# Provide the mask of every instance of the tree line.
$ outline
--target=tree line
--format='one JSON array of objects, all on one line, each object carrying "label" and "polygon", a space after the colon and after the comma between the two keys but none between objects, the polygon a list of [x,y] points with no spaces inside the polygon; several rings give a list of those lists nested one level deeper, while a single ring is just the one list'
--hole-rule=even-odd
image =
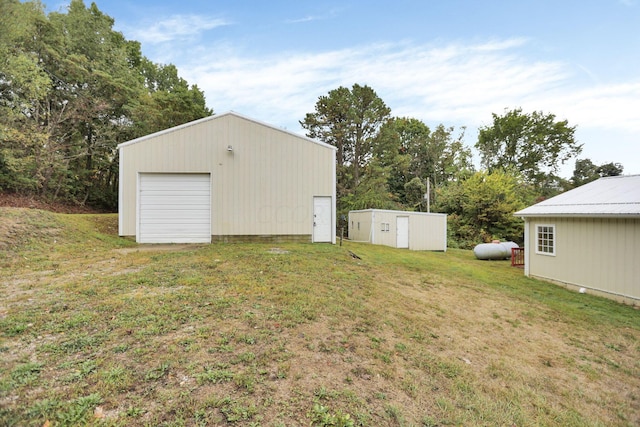
[{"label": "tree line", "polygon": [[[118,155],[116,147],[119,143],[214,114],[206,105],[203,91],[181,78],[173,64],[156,64],[141,54],[140,42],[125,39],[121,33],[113,30],[114,20],[100,11],[94,2],[88,8],[82,0],[72,0],[66,13],[54,12],[47,14],[39,1],[0,0],[0,191],[24,194],[52,201],[64,201],[116,211],[118,188]],[[350,210],[372,208],[443,212],[448,214],[449,244],[467,248],[481,240],[497,238],[519,241],[523,225],[512,213],[534,202],[598,178],[623,173],[619,163],[596,165],[588,159],[578,159],[572,179],[565,180],[556,175],[561,164],[580,155],[582,147],[575,139],[575,127],[549,113],[512,110],[493,115],[493,124],[480,128],[475,147],[481,156],[481,170],[475,168],[471,150],[463,142],[465,128],[456,129],[441,124],[432,129],[417,118],[392,116],[390,109],[371,87],[355,84],[350,88],[341,86],[318,98],[314,110],[299,121],[308,136],[337,147],[337,202],[339,219]]]},{"label": "tree line", "polygon": [[141,54],[140,42],[127,40],[121,33],[113,30],[114,20],[100,11],[94,2],[88,8],[82,0],[72,0],[66,13],[54,12],[47,14],[39,1],[0,0],[0,191],[21,193],[45,199],[84,204],[111,210],[117,209],[118,171],[117,144],[150,133],[210,115],[212,111],[206,107],[204,93],[179,76],[176,66],[154,63]]},{"label": "tree line", "polygon": [[501,115],[493,114],[493,124],[480,128],[475,147],[481,155],[481,170],[475,170],[471,150],[462,143],[465,129],[456,130],[441,124],[432,129],[418,119],[407,117],[393,117],[390,110],[371,87],[355,84],[350,88],[340,87],[319,98],[312,113],[308,113],[300,123],[310,137],[319,139],[337,147],[337,201],[339,218],[344,218],[350,210],[373,208],[442,212],[447,214],[450,245],[469,248],[480,242],[497,238],[522,242],[522,221],[512,214],[518,210],[563,191],[603,176],[619,175],[623,169],[617,162],[596,166],[588,159],[578,160],[572,179],[568,181],[558,176],[560,166],[581,153],[582,147],[575,138],[575,127],[551,114],[538,111],[527,113],[518,107]]}]

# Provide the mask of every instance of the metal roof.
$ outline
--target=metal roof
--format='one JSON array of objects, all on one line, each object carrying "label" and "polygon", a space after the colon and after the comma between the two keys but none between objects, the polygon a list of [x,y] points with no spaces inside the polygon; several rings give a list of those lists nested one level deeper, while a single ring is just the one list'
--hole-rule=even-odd
[{"label": "metal roof", "polygon": [[513,215],[524,217],[542,216],[605,217],[640,217],[640,175],[628,175],[624,176],[605,177],[568,191],[519,211]]},{"label": "metal roof", "polygon": [[434,216],[447,216],[447,214],[443,213],[426,212],[410,211],[395,210],[381,209],[375,209],[371,208],[371,209],[352,210],[348,213],[358,213],[375,212],[388,213],[402,215],[413,215]]}]

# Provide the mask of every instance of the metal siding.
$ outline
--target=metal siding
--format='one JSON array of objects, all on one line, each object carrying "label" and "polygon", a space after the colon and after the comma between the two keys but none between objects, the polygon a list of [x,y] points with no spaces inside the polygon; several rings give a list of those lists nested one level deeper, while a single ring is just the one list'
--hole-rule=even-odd
[{"label": "metal siding", "polygon": [[[375,210],[375,223],[373,226],[376,231],[376,239],[375,243],[378,244],[393,247],[397,247],[397,236],[396,238],[397,228],[396,219],[397,215],[393,213],[379,210]],[[381,224],[389,224],[389,230],[384,232],[381,231]]]},{"label": "metal siding", "polygon": [[409,214],[410,220],[410,249],[415,250],[429,250],[442,251],[446,250],[446,216],[439,216],[413,215]]},{"label": "metal siding", "polygon": [[[348,235],[350,240],[357,241],[366,242],[370,242],[370,235],[371,211],[363,211],[357,212],[351,211],[348,216],[349,224],[348,223],[349,230]],[[360,223],[360,228],[358,228],[358,223]],[[353,228],[351,225],[353,221]]]},{"label": "metal siding", "polygon": [[[334,150],[305,138],[233,115],[227,115],[219,118],[200,122],[196,125],[183,127],[173,132],[164,132],[132,144],[126,144],[120,148],[124,161],[122,165],[121,235],[134,235],[136,220],[136,175],[141,172],[210,173],[212,181],[211,200],[213,214],[211,230],[213,235],[311,235],[312,225],[313,196],[332,196],[335,190],[333,174],[335,158]],[[231,152],[226,149],[229,144],[234,148]]]},{"label": "metal siding", "polygon": [[[545,218],[530,218],[529,228],[530,240],[528,249],[529,271],[530,275],[616,295],[640,299],[640,265],[637,254],[640,253],[640,219],[615,219],[611,218],[599,219],[582,218],[578,219],[566,218],[553,219]],[[541,223],[556,224],[556,257],[535,254],[535,225]]]}]

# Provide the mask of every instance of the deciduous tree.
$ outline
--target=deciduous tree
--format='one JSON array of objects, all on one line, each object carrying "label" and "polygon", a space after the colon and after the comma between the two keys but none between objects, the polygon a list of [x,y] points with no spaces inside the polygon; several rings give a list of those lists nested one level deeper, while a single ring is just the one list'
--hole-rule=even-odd
[{"label": "deciduous tree", "polygon": [[574,138],[575,126],[569,126],[567,121],[557,121],[555,115],[536,111],[528,114],[518,108],[507,112],[501,116],[493,114],[493,121],[492,125],[480,128],[476,148],[480,151],[482,166],[490,171],[514,169],[522,173],[528,182],[540,187],[558,172],[559,166],[571,158],[580,154],[582,147]]},{"label": "deciduous tree", "polygon": [[373,153],[372,144],[382,124],[389,118],[390,110],[371,87],[354,84],[351,89],[342,87],[329,91],[328,95],[319,97],[315,107],[315,112],[306,114],[305,119],[299,122],[307,132],[307,136],[317,139],[337,147],[337,180],[338,202],[339,206],[344,197],[354,192],[361,182],[362,172],[372,157]]},{"label": "deciduous tree", "polygon": [[126,40],[122,34],[113,30],[114,20],[100,11],[94,2],[87,8],[82,0],[72,0],[66,12],[53,12],[47,15],[39,1],[0,0],[0,191],[14,191],[36,194],[44,198],[88,203],[114,209],[117,202],[117,144],[142,135],[206,116],[212,113],[206,106],[203,92],[179,77],[175,66],[154,64],[142,56],[139,42]]},{"label": "deciduous tree", "polygon": [[[462,144],[463,131],[458,137],[454,137],[454,129],[440,125],[432,132],[426,124],[414,118],[392,118],[383,125],[374,145],[374,155],[380,159],[382,165],[390,168],[389,179],[389,188],[406,207],[419,209],[425,207],[416,200],[417,183],[413,180],[419,179],[425,187],[428,179],[434,188],[443,185],[455,179],[466,171],[473,171],[471,151]],[[410,197],[406,186],[413,181],[412,189],[413,193]]]},{"label": "deciduous tree", "polygon": [[571,187],[574,188],[595,180],[601,177],[610,176],[616,176],[621,175],[624,169],[620,163],[615,163],[611,162],[599,166],[594,164],[590,159],[586,158],[587,159],[580,159],[576,160],[575,166],[571,180]]},{"label": "deciduous tree", "polygon": [[533,198],[533,193],[530,188],[519,175],[497,170],[491,173],[483,172],[476,172],[467,179],[456,181],[438,189],[435,211],[448,213],[448,231],[451,245],[466,248],[472,248],[475,244],[489,241],[493,239],[510,240],[522,243],[522,235],[523,231],[522,220],[514,216],[513,213],[531,203]]}]

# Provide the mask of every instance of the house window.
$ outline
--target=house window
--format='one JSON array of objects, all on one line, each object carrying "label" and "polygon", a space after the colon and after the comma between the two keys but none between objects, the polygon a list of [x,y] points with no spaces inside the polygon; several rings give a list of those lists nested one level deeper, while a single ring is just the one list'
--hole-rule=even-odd
[{"label": "house window", "polygon": [[555,255],[555,225],[536,225],[536,253],[540,254],[549,255]]}]

